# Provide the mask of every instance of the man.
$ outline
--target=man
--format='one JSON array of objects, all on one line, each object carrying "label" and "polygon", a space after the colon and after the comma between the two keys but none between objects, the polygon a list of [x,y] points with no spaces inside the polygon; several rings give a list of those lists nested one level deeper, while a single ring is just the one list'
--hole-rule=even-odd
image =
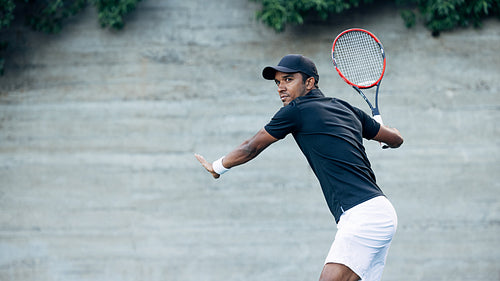
[{"label": "man", "polygon": [[251,160],[271,144],[291,133],[305,156],[319,181],[329,208],[336,220],[338,229],[320,277],[320,281],[351,281],[358,280],[369,281],[380,280],[388,250],[397,226],[397,217],[392,205],[386,198],[377,184],[363,145],[363,138],[370,139],[384,143],[386,147],[397,148],[404,142],[398,130],[381,125],[363,111],[341,100],[324,96],[318,87],[319,76],[315,64],[309,59],[301,55],[288,55],[283,57],[277,66],[264,68],[262,77],[276,82],[283,106],[263,129],[225,156],[211,163],[207,161],[200,155],[194,154],[205,169],[216,179],[231,168]]}]

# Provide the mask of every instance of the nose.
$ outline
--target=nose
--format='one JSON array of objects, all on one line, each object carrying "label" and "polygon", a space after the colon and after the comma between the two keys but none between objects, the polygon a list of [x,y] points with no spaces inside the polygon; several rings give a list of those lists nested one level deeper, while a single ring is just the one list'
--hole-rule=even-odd
[{"label": "nose", "polygon": [[285,83],[279,83],[278,86],[278,92],[284,91],[286,90]]}]

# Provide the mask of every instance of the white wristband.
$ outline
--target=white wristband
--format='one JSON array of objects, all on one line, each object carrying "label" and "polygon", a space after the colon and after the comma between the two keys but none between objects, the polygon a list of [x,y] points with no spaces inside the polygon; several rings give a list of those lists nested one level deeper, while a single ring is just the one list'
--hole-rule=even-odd
[{"label": "white wristband", "polygon": [[222,163],[224,156],[220,158],[212,163],[213,168],[216,173],[220,175],[224,174],[225,172],[229,171],[229,169],[224,167]]},{"label": "white wristband", "polygon": [[381,115],[374,115],[373,118],[374,119],[381,125],[382,125],[384,124],[382,119]]}]

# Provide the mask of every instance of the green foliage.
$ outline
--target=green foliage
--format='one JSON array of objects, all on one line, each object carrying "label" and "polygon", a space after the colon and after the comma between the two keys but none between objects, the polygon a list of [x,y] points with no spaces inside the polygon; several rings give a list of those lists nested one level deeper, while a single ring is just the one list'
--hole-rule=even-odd
[{"label": "green foliage", "polygon": [[[62,29],[65,20],[81,11],[90,4],[94,5],[97,9],[98,13],[98,20],[102,27],[110,27],[116,29],[121,29],[124,25],[124,17],[136,8],[136,4],[142,0],[0,0],[0,32],[4,32],[9,29],[11,23],[14,19],[14,15],[20,15],[24,16],[26,24],[34,30],[52,34],[59,33]],[[6,41],[0,39],[0,75],[2,75],[4,70],[4,53],[8,46]]]},{"label": "green foliage", "polygon": [[15,6],[14,2],[11,0],[0,0],[0,30],[1,30],[5,27],[9,27],[11,22],[14,18],[13,13]]},{"label": "green foliage", "polygon": [[500,17],[500,0],[408,0],[403,2],[413,4],[414,9],[407,9],[401,12],[407,26],[411,26],[411,17],[419,17],[428,29],[432,31],[433,35],[438,35],[442,31],[451,30],[457,27],[466,27],[472,24],[475,27],[480,27],[483,19],[492,16]]},{"label": "green foliage", "polygon": [[26,16],[27,24],[31,26],[34,30],[50,33],[57,33],[61,31],[64,20],[78,13],[89,4],[93,4],[97,8],[98,14],[98,20],[102,27],[110,27],[116,29],[122,29],[124,25],[124,16],[135,9],[136,4],[142,0],[24,0],[28,3],[27,7],[28,12]]},{"label": "green foliage", "polygon": [[93,4],[97,7],[99,21],[102,27],[111,27],[117,29],[123,28],[124,24],[124,16],[129,13],[135,9],[136,5],[140,0],[92,0]]},{"label": "green foliage", "polygon": [[[11,0],[0,0],[0,32],[4,29],[8,28],[14,18],[13,11],[14,13],[15,6],[14,2]],[[3,58],[3,54],[6,49],[8,45],[6,41],[2,40],[0,40],[0,75],[3,75],[5,59]]]},{"label": "green foliage", "polygon": [[[482,19],[492,16],[500,17],[500,0],[393,0],[398,7],[406,7],[401,11],[401,15],[407,27],[412,27],[419,21],[423,22],[428,29],[432,31],[434,35],[438,35],[440,31],[450,30],[455,28],[468,26],[471,24],[476,27],[481,26]],[[333,13],[339,13],[374,1],[363,0],[254,0],[254,1],[262,3],[262,9],[257,12],[257,18],[277,31],[281,31],[285,28],[286,24],[302,24],[306,16],[311,13],[316,13],[321,19],[325,20]]]},{"label": "green foliage", "polygon": [[87,4],[87,0],[26,0],[27,4],[25,7],[26,16],[25,14],[26,23],[34,30],[49,33],[59,33],[62,29],[63,21],[69,17],[74,15],[83,9]]},{"label": "green foliage", "polygon": [[414,12],[410,10],[402,10],[401,12],[401,16],[405,23],[405,26],[408,28],[415,26],[416,22],[416,16]]},{"label": "green foliage", "polygon": [[370,3],[374,0],[253,0],[262,3],[262,10],[257,12],[257,17],[269,26],[278,31],[282,31],[285,27],[286,24],[302,24],[305,18],[309,13],[314,12],[323,20],[326,20],[331,13],[340,13],[353,7],[357,7],[363,3]]}]

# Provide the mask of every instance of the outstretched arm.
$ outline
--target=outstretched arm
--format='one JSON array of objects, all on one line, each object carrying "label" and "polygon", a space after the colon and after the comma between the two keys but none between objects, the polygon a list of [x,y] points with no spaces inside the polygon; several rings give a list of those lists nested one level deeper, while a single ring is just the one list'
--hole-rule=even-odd
[{"label": "outstretched arm", "polygon": [[[257,155],[270,145],[278,140],[269,134],[265,129],[261,129],[258,133],[251,138],[245,141],[239,146],[228,154],[222,159],[222,166],[228,169],[238,165],[240,165],[249,161],[256,157]],[[214,171],[213,164],[209,162],[202,156],[196,153],[195,156],[205,169],[215,178],[219,178],[221,176]]]},{"label": "outstretched arm", "polygon": [[382,147],[384,148],[398,148],[403,142],[403,138],[399,131],[395,128],[391,128],[384,125],[381,125],[379,131],[375,137],[372,139],[381,142],[387,144]]}]

